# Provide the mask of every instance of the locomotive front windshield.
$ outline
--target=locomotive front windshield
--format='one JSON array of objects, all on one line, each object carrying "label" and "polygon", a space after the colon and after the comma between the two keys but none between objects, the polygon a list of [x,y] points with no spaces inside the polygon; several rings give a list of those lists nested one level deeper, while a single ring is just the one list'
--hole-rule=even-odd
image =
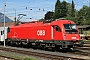
[{"label": "locomotive front windshield", "polygon": [[64,24],[64,26],[66,33],[78,33],[77,28],[76,30],[76,25],[74,24]]}]

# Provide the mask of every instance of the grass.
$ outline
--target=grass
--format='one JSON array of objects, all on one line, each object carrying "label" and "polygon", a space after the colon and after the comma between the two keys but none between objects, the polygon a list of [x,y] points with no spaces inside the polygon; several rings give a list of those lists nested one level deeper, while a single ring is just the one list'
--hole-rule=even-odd
[{"label": "grass", "polygon": [[90,30],[86,31],[84,31],[85,34],[90,35]]},{"label": "grass", "polygon": [[90,42],[90,40],[82,40],[85,42]]},{"label": "grass", "polygon": [[37,59],[26,57],[21,60],[35,60]]},{"label": "grass", "polygon": [[90,40],[82,40],[85,42],[90,43]]},{"label": "grass", "polygon": [[34,58],[32,58],[28,56],[23,57],[15,56],[16,55],[12,56],[11,57],[22,60],[37,60]]}]

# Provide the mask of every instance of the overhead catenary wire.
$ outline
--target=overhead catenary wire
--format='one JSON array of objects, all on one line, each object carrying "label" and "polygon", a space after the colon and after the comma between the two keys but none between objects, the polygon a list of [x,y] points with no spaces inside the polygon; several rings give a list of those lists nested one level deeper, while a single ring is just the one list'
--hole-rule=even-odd
[{"label": "overhead catenary wire", "polygon": [[[36,9],[36,12],[40,12],[42,10],[42,11],[48,11],[46,10],[48,7],[45,7],[45,8],[39,8],[39,7],[31,7],[30,8],[24,5],[15,5],[15,4],[10,4],[10,3],[7,3],[7,7],[10,7],[10,5],[13,6],[13,5],[16,6],[17,8],[20,7],[20,8],[23,8],[23,9],[26,8],[26,9],[29,9],[28,11],[24,11],[24,12],[29,12],[29,10],[35,10]],[[41,0],[41,2],[44,2],[45,0]],[[31,1],[29,1],[29,4],[30,2],[32,3]],[[30,5],[28,4],[28,5]],[[33,0],[34,1],[34,0]],[[35,3],[35,2],[34,2]],[[50,8],[50,7],[49,7]],[[23,12],[23,11],[22,12]]]},{"label": "overhead catenary wire", "polygon": [[[35,4],[40,5],[34,1],[36,0],[32,0],[27,3],[29,4],[26,4],[20,5],[7,2],[6,1],[7,7],[5,8],[10,9],[12,8],[9,8],[13,6],[13,8],[17,9],[17,13],[25,13],[33,11],[34,12],[45,12],[50,11],[50,7],[51,9],[54,9],[54,7],[48,6],[41,7],[39,6],[31,6],[31,4]],[[48,0],[40,0],[39,3],[43,3],[47,1],[50,1]],[[13,12],[12,14],[10,10],[10,13],[8,10],[7,15],[13,14]],[[22,9],[22,11],[19,11],[19,9]],[[51,12],[52,11],[54,10],[51,10]],[[16,2],[15,1],[15,3],[16,3]],[[48,2],[48,4],[49,4],[49,3]]]}]

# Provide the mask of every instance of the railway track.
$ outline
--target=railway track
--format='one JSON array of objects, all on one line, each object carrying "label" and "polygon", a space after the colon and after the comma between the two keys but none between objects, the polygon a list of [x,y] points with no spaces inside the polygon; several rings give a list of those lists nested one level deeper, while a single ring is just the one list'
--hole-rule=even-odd
[{"label": "railway track", "polygon": [[[88,60],[90,58],[88,56],[80,55],[82,56],[74,54],[62,53],[55,52],[45,51],[33,50],[20,48],[10,47],[6,47],[0,46],[0,50],[13,52],[18,53],[29,55],[41,57],[46,58],[53,60],[66,60],[64,59],[69,60],[67,59],[76,60]],[[82,59],[82,57],[83,57],[83,58]]]},{"label": "railway track", "polygon": [[[66,53],[72,54],[76,54],[86,56],[90,56],[90,51],[88,50],[79,50],[77,49],[73,51],[71,50],[65,50]],[[61,52],[61,51],[60,50],[60,52]]]},{"label": "railway track", "polygon": [[84,46],[83,47],[79,47],[76,49],[83,50],[89,50],[90,52],[90,42],[85,41],[84,44]]},{"label": "railway track", "polygon": [[83,40],[84,44],[90,44],[90,40]]},{"label": "railway track", "polygon": [[[72,60],[78,60],[78,59],[85,60],[89,58],[88,56],[90,56],[90,52],[89,52],[90,51],[90,43],[87,42],[85,42],[84,47],[75,48],[79,50],[74,50],[75,51],[67,50],[67,51],[66,50],[62,50],[65,51],[66,53],[64,53],[64,55],[66,54],[67,55],[67,54],[73,54],[74,55],[76,54],[76,55],[82,55],[84,58],[86,58],[86,59],[84,59],[80,57],[75,58],[75,57],[71,57],[71,56],[62,56],[62,53],[61,53],[62,51],[56,51],[56,53],[53,55],[54,52],[52,53],[52,55],[51,54],[44,54],[44,53],[41,53],[37,51],[38,52],[34,51],[33,53],[32,51],[26,51],[27,49],[26,50],[20,49],[18,48],[16,49],[16,48],[14,49],[14,47],[12,48],[9,47],[9,48],[8,47],[2,47],[2,46],[0,46],[0,50],[3,50],[4,51],[16,52],[16,53],[26,54],[27,55],[39,56],[40,57],[48,58],[52,60],[56,59],[55,60],[60,60],[60,59],[63,60],[63,59],[72,59]],[[11,57],[7,57],[7,56],[1,56],[1,57],[4,57],[9,59],[12,59],[12,60],[19,60],[19,59],[16,59]],[[61,54],[61,56],[58,55],[55,55],[55,54],[60,53]],[[86,52],[86,49],[88,52]],[[43,51],[42,51],[43,52]],[[50,52],[51,52],[51,51]],[[87,57],[87,58],[86,58]]]},{"label": "railway track", "polygon": [[89,56],[90,56],[90,53],[86,52],[76,52],[72,53],[74,52],[68,52],[71,53],[80,55]]},{"label": "railway track", "polygon": [[[84,46],[83,47],[79,47],[75,48],[78,49],[76,53],[75,51],[75,54],[78,54],[90,56],[90,42],[86,41],[84,41]],[[87,51],[89,52],[86,52]]]},{"label": "railway track", "polygon": [[90,50],[90,47],[79,47],[76,49],[83,50]]},{"label": "railway track", "polygon": [[90,44],[84,44],[83,48],[84,47],[90,47]]},{"label": "railway track", "polygon": [[0,60],[2,59],[5,60],[19,60],[19,59],[6,56],[4,56],[0,55]]}]

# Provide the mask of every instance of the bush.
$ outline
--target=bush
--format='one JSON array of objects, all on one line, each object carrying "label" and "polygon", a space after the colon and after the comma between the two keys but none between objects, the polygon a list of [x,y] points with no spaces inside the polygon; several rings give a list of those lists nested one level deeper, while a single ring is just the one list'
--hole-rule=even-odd
[{"label": "bush", "polygon": [[22,60],[35,60],[37,59],[27,57]]}]

